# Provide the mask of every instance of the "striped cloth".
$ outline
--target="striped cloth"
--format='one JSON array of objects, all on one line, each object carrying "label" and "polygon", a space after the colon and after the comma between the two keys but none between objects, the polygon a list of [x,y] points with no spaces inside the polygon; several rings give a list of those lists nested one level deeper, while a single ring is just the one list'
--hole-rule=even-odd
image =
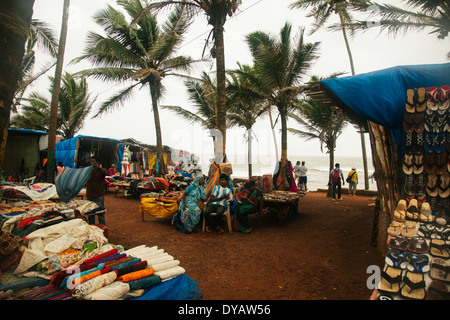
[{"label": "striped cloth", "polygon": [[231,191],[229,188],[225,188],[219,185],[220,186],[214,186],[213,190],[212,191],[212,195],[218,198],[222,197],[226,195],[229,197],[218,201],[214,201],[209,204],[215,204],[220,205],[225,207],[226,205],[226,201],[228,200],[232,200],[232,196]]},{"label": "striped cloth", "polygon": [[63,202],[67,203],[71,200],[77,196],[77,195],[85,185],[89,179],[94,166],[83,167],[85,168],[74,169],[69,167],[65,167],[62,173],[58,174],[55,181],[56,189],[57,193],[59,197]]}]

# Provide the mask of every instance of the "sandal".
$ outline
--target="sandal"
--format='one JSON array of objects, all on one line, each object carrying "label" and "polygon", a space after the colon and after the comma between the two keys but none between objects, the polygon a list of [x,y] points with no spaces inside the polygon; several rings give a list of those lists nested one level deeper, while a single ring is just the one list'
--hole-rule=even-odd
[{"label": "sandal", "polygon": [[407,221],[404,223],[404,227],[401,231],[401,235],[411,238],[417,235],[417,223],[412,221]]},{"label": "sandal", "polygon": [[397,236],[401,234],[402,232],[403,227],[403,223],[399,221],[393,220],[387,230],[388,234],[392,235],[393,236]]},{"label": "sandal", "polygon": [[446,198],[450,195],[450,191],[449,184],[450,176],[448,172],[447,172],[444,174],[440,175],[439,192],[440,199],[441,198]]},{"label": "sandal", "polygon": [[411,175],[413,172],[413,160],[414,156],[412,152],[410,151],[406,153],[405,154],[403,158],[403,166],[402,166],[404,174]]},{"label": "sandal", "polygon": [[390,249],[387,254],[385,258],[385,261],[388,266],[398,269],[404,269],[406,268],[408,264],[409,254],[408,252],[402,252],[395,249]]},{"label": "sandal", "polygon": [[431,278],[435,280],[439,280],[449,282],[450,280],[450,267],[445,260],[438,258],[433,258],[431,261],[430,266],[430,270],[429,274]]},{"label": "sandal", "polygon": [[415,113],[415,107],[417,99],[416,90],[414,89],[407,89],[407,96],[405,108],[407,113]]},{"label": "sandal", "polygon": [[438,105],[437,104],[439,100],[439,89],[436,87],[430,87],[428,88],[427,103],[427,109],[429,110],[433,110],[433,111],[438,109]]},{"label": "sandal", "polygon": [[432,224],[421,224],[418,231],[418,235],[425,238],[430,239],[434,232],[435,226]]},{"label": "sandal", "polygon": [[406,211],[406,217],[409,219],[414,220],[418,220],[419,214],[418,204],[417,199],[411,199],[411,200]]},{"label": "sandal", "polygon": [[430,253],[432,256],[441,258],[448,259],[450,256],[449,252],[448,251],[447,246],[444,240],[436,239],[432,239],[430,245]]},{"label": "sandal", "polygon": [[417,148],[414,154],[413,170],[414,174],[418,175],[422,173],[423,171],[424,158],[423,151],[419,148]]},{"label": "sandal", "polygon": [[405,221],[406,217],[406,202],[404,199],[400,199],[398,203],[393,215],[393,218],[398,221]]},{"label": "sandal", "polygon": [[387,266],[385,270],[382,271],[380,280],[378,286],[378,290],[387,292],[396,293],[400,291],[400,284],[402,280],[402,270],[388,266]]},{"label": "sandal", "polygon": [[436,174],[434,173],[432,173],[427,175],[427,185],[426,183],[427,194],[431,197],[437,197],[439,192],[438,187],[438,178]]},{"label": "sandal", "polygon": [[404,285],[401,290],[401,295],[404,297],[414,299],[421,299],[419,300],[425,299],[426,295],[426,284],[424,280],[424,275],[421,273],[407,272],[403,279]]},{"label": "sandal", "polygon": [[427,202],[423,202],[421,206],[419,217],[420,220],[424,222],[433,222],[434,218],[434,217],[432,214],[432,212],[430,204]]},{"label": "sandal", "polygon": [[450,100],[449,101],[450,86],[448,85],[442,85],[440,88],[440,93],[439,95],[440,103],[438,107],[439,110],[446,110],[449,108]]},{"label": "sandal", "polygon": [[412,272],[421,272],[419,273],[427,272],[430,270],[429,259],[427,255],[423,254],[419,255],[411,255],[410,259],[409,260],[409,264],[407,265],[407,269]]},{"label": "sandal", "polygon": [[427,300],[450,300],[450,294],[447,287],[447,284],[441,281],[437,280],[432,280],[430,284],[429,285],[427,293]]},{"label": "sandal", "polygon": [[397,236],[391,236],[388,243],[388,246],[391,248],[404,251],[405,250],[407,249],[408,245],[408,239],[405,237],[401,235]]},{"label": "sandal", "polygon": [[417,113],[418,112],[423,112],[426,110],[427,106],[427,92],[426,88],[422,87],[421,87],[416,90],[417,94],[416,109],[416,115]]},{"label": "sandal", "polygon": [[425,239],[425,238],[417,236],[416,237],[410,238],[407,244],[407,250],[408,250],[415,253],[422,254],[426,253],[429,251],[429,247]]}]

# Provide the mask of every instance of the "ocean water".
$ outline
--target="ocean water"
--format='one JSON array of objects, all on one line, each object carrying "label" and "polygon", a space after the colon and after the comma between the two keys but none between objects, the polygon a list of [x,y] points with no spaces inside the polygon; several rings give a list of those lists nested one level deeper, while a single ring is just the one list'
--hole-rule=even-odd
[{"label": "ocean water", "polygon": [[[330,170],[329,165],[329,158],[327,154],[322,156],[292,156],[287,160],[290,160],[293,166],[299,161],[305,161],[305,164],[308,169],[307,182],[308,180],[308,189],[311,191],[327,188],[328,179]],[[340,167],[343,171],[345,179],[353,166],[356,166],[359,179],[357,189],[364,189],[364,169],[362,157],[335,157],[335,162],[340,163]],[[277,162],[274,156],[262,156],[253,156],[252,167],[252,176],[261,176],[265,174],[274,174]],[[248,178],[248,164],[246,156],[231,156],[229,159],[233,169],[232,178]],[[371,158],[368,158],[367,162],[369,177],[374,171],[374,169]],[[209,166],[209,161],[200,161],[204,173],[207,173]],[[377,190],[376,182],[372,179],[369,179],[369,190]]]}]

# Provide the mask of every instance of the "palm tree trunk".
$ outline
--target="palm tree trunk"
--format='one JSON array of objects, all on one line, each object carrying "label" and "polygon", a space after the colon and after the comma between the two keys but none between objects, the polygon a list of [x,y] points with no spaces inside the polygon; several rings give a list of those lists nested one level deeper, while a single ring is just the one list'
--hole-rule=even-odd
[{"label": "palm tree trunk", "polygon": [[156,160],[158,163],[159,168],[159,172],[156,176],[162,176],[165,171],[163,158],[162,145],[162,138],[160,121],[158,103],[158,96],[155,84],[150,84],[150,90],[152,102],[152,106],[154,117],[154,121],[156,137],[156,149],[157,155]]},{"label": "palm tree trunk", "polygon": [[283,106],[279,106],[278,108],[280,113],[281,125],[281,161],[285,161],[288,160],[287,157],[287,115],[285,109],[287,109]]},{"label": "palm tree trunk", "polygon": [[222,133],[222,138],[223,144],[222,148],[224,157],[226,156],[226,84],[225,63],[224,40],[224,21],[220,21],[222,20],[217,18],[216,25],[214,26],[215,30],[216,60],[217,84],[217,113],[216,117],[217,121],[217,126],[218,130]]},{"label": "palm tree trunk", "polygon": [[387,229],[391,222],[393,213],[398,201],[401,197],[400,186],[399,179],[397,175],[397,165],[398,161],[391,135],[389,129],[369,121],[369,129],[370,139],[372,146],[372,155],[374,160],[375,170],[375,177],[378,191],[379,207],[379,212],[375,212],[375,215],[378,215],[378,224],[373,226],[375,231],[379,249],[382,253],[386,253]]},{"label": "palm tree trunk", "polygon": [[[363,158],[364,174],[365,190],[369,190],[369,184],[367,160],[367,156],[365,144],[364,130],[361,127],[360,132],[360,133],[362,152]],[[343,15],[340,11],[339,13],[342,31],[349,59],[352,75],[355,75],[355,69],[351,50],[346,32]]]},{"label": "palm tree trunk", "polygon": [[58,53],[52,92],[51,108],[49,128],[48,136],[47,167],[47,181],[53,183],[54,181],[54,174],[56,169],[55,156],[56,132],[57,122],[58,106],[60,87],[63,66],[66,40],[67,38],[67,28],[70,4],[70,0],[64,0],[62,20],[61,30],[58,48]]},{"label": "palm tree trunk", "polygon": [[268,114],[269,112],[269,117],[271,126],[272,134],[274,142],[275,149],[275,153],[276,157],[275,162],[278,161],[279,161],[278,150],[277,142],[276,138],[276,134],[275,133],[273,121],[271,111],[271,110],[269,107]]},{"label": "palm tree trunk", "polygon": [[249,180],[252,176],[252,131],[250,127],[247,131],[248,135],[248,168]]},{"label": "palm tree trunk", "polygon": [[0,170],[2,169],[5,156],[10,114],[14,93],[16,89],[20,73],[22,61],[25,49],[25,44],[30,26],[33,10],[34,0],[10,0],[8,1],[0,1],[0,71],[0,165]]}]

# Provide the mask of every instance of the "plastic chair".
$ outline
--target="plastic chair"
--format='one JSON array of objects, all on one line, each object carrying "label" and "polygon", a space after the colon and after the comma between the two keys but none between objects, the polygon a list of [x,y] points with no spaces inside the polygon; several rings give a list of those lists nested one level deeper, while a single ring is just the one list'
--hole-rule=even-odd
[{"label": "plastic chair", "polygon": [[[227,225],[229,233],[232,233],[231,215],[230,212],[231,202],[232,204],[233,200],[226,200],[227,208],[224,213],[225,218],[226,216],[227,221]],[[205,232],[206,222],[204,215],[202,221],[203,219],[202,231]],[[214,216],[218,215],[216,213],[216,212],[214,212],[209,215]]]}]

